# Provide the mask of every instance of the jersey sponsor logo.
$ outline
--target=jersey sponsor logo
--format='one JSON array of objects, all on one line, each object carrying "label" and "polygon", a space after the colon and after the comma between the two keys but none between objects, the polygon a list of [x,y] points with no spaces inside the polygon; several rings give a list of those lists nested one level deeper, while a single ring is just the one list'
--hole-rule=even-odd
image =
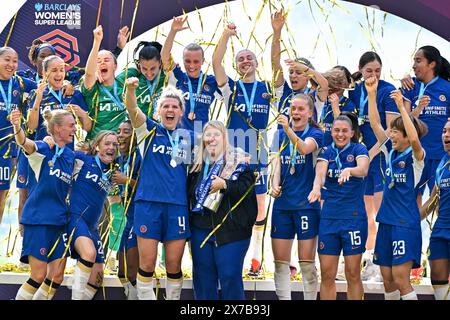
[{"label": "jersey sponsor logo", "polygon": [[107,112],[114,111],[119,111],[119,106],[118,106],[113,103],[100,103],[99,107],[99,111],[109,111]]},{"label": "jersey sponsor logo", "polygon": [[439,98],[440,101],[445,102],[447,100],[445,95],[440,95]]},{"label": "jersey sponsor logo", "polygon": [[49,173],[50,176],[55,176],[64,182],[70,184],[72,179],[71,175],[65,172],[63,172],[59,169],[54,169],[50,168]]},{"label": "jersey sponsor logo", "polygon": [[347,157],[347,162],[351,163],[352,162],[354,161],[354,156],[351,154],[350,153]]},{"label": "jersey sponsor logo", "polygon": [[141,233],[146,233],[147,231],[148,230],[146,225],[141,225],[139,229]]},{"label": "jersey sponsor logo", "polygon": [[44,256],[45,254],[46,256],[47,250],[46,248],[40,248],[39,253],[40,251],[40,254]]},{"label": "jersey sponsor logo", "polygon": [[246,111],[246,105],[244,102],[243,104],[237,105],[235,105],[234,109],[235,111],[244,112]]}]

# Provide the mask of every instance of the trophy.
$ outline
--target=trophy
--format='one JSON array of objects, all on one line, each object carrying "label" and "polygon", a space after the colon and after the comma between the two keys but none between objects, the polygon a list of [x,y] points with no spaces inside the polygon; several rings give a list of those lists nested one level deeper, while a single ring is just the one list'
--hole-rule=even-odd
[{"label": "trophy", "polygon": [[[225,162],[220,174],[218,176],[224,179],[229,179],[236,170],[237,166],[244,160],[245,160],[244,156],[236,152],[236,153],[228,157],[229,161]],[[220,205],[224,195],[219,189],[218,191],[214,193],[207,196],[204,202],[203,207],[215,213],[216,213]]]}]

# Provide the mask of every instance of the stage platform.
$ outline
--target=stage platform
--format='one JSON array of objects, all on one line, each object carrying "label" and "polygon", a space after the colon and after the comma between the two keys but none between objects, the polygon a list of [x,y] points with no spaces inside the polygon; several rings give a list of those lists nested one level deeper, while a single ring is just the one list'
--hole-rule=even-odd
[{"label": "stage platform", "polygon": [[[247,300],[277,300],[274,283],[273,279],[258,280],[244,280],[244,287]],[[10,300],[14,298],[19,287],[23,283],[28,279],[28,274],[24,273],[2,272],[0,275],[0,300]],[[110,275],[106,275],[104,282],[105,294],[99,291],[95,297],[95,300],[121,300],[125,299],[122,286],[117,276]],[[384,300],[384,290],[382,282],[373,282],[363,281],[365,296],[365,300]],[[420,284],[412,284],[420,300],[434,300],[433,291],[429,278],[423,278]],[[65,277],[63,284],[54,297],[55,300],[69,300],[71,295],[70,286],[72,282],[72,275],[68,273]],[[183,288],[181,298],[183,300],[193,300],[192,279],[185,279],[183,283]],[[303,300],[303,286],[301,281],[292,281],[292,300]],[[345,299],[345,294],[347,287],[346,281],[337,281],[338,300]],[[165,292],[165,278],[157,280],[158,292],[158,300],[163,300]]]}]

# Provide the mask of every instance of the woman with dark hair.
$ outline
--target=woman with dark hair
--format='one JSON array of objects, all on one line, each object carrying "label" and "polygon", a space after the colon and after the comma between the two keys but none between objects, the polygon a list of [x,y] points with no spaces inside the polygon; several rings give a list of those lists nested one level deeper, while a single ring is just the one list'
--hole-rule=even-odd
[{"label": "woman with dark hair", "polygon": [[73,177],[73,183],[69,199],[69,215],[68,232],[72,258],[77,260],[74,270],[72,289],[72,300],[91,300],[101,285],[103,280],[104,258],[104,250],[99,231],[99,220],[101,216],[104,203],[109,192],[113,186],[111,179],[112,174],[115,168],[114,163],[116,158],[118,146],[117,136],[114,132],[105,130],[98,133],[90,145],[87,154],[77,151]]},{"label": "woman with dark hair", "polygon": [[130,120],[126,120],[120,124],[117,132],[120,154],[118,160],[120,171],[113,172],[112,181],[118,184],[121,192],[122,207],[125,211],[125,217],[122,211],[120,224],[124,223],[122,219],[126,218],[126,223],[122,233],[118,254],[119,265],[118,276],[125,290],[125,295],[128,300],[137,300],[136,277],[139,264],[139,258],[136,235],[132,232],[132,228],[134,221],[135,208],[134,201],[137,182],[140,172],[141,158],[136,141],[136,137],[133,133],[133,128]]},{"label": "woman with dark hair", "polygon": [[429,129],[429,133],[420,140],[427,155],[421,180],[418,185],[419,192],[418,197],[421,204],[421,197],[426,186],[432,191],[435,181],[435,174],[437,167],[445,152],[441,142],[441,134],[444,127],[450,114],[450,64],[445,58],[441,56],[439,50],[432,46],[423,46],[416,51],[414,58],[413,69],[416,77],[412,78],[412,86],[408,89],[404,89],[403,93],[407,110],[411,110],[411,114],[426,123]]},{"label": "woman with dark hair", "polygon": [[0,88],[1,92],[0,97],[0,169],[1,176],[0,183],[0,224],[1,222],[7,193],[10,188],[11,175],[14,162],[12,158],[17,154],[17,147],[12,134],[13,130],[8,120],[8,117],[12,110],[16,108],[22,112],[24,112],[23,108],[25,96],[37,86],[34,82],[16,75],[15,75],[18,65],[19,58],[17,52],[12,48],[3,46],[0,50]]},{"label": "woman with dark hair", "polygon": [[[363,280],[368,280],[372,277],[376,279],[380,277],[380,273],[378,267],[372,263],[373,252],[377,227],[375,222],[375,218],[381,204],[384,184],[384,175],[383,173],[386,168],[386,150],[384,146],[380,147],[370,125],[370,121],[368,115],[368,99],[363,80],[349,94],[349,98],[357,107],[357,111],[358,121],[362,136],[362,143],[366,146],[369,151],[370,159],[370,165],[368,174],[366,180],[364,200],[368,217],[368,236],[364,261],[365,267],[363,271]],[[381,79],[382,63],[380,56],[376,52],[368,51],[363,54],[360,58],[357,72],[352,75],[353,79],[357,81],[374,76],[379,80],[379,85],[377,93],[377,103],[381,124],[386,131],[388,129],[392,119],[398,115],[398,110],[390,94],[396,88],[391,84]]]},{"label": "woman with dark hair", "polygon": [[431,272],[431,281],[434,291],[435,300],[450,300],[449,295],[450,252],[450,172],[449,168],[450,160],[450,121],[447,121],[442,131],[442,143],[446,153],[441,160],[436,171],[435,186],[428,201],[424,204],[420,210],[422,220],[429,214],[437,212],[438,217],[433,226],[432,233],[430,239],[428,260],[429,260]]},{"label": "woman with dark hair", "polygon": [[342,250],[345,262],[345,276],[348,284],[347,299],[356,300],[362,300],[364,293],[361,278],[361,259],[367,237],[367,217],[364,204],[364,186],[369,167],[369,160],[367,148],[358,142],[356,118],[352,113],[338,115],[334,121],[331,131],[333,142],[322,151],[317,158],[316,173],[313,187],[308,197],[310,204],[321,199],[323,194],[323,206],[320,214],[319,235],[318,239],[319,245],[318,251],[321,269],[321,275],[320,296],[321,300],[336,300],[336,286],[335,282],[340,254]]},{"label": "woman with dark hair", "polygon": [[392,149],[389,153],[388,162],[388,169],[386,169],[386,183],[384,189],[382,203],[377,215],[377,222],[379,222],[379,229],[377,235],[374,256],[374,263],[380,266],[384,284],[386,300],[417,300],[417,296],[410,282],[410,270],[421,266],[421,254],[422,238],[419,209],[417,205],[415,189],[420,179],[424,166],[425,152],[421,145],[420,140],[428,131],[424,123],[409,114],[404,106],[401,92],[397,89],[391,94],[401,114],[392,120],[388,135],[381,124],[380,117],[377,106],[377,89],[378,79],[373,76],[365,80],[365,86],[368,93],[369,114],[370,124],[380,145],[384,144],[389,138],[392,142]]},{"label": "woman with dark hair", "polygon": [[137,67],[130,67],[124,70],[116,79],[118,83],[120,92],[125,92],[125,87],[124,83],[126,78],[135,77],[139,78],[139,85],[136,91],[138,107],[143,111],[146,116],[152,119],[156,108],[156,103],[158,99],[165,81],[165,75],[161,63],[161,53],[162,45],[156,41],[152,42],[140,41],[134,50],[133,54],[135,65]]},{"label": "woman with dark hair", "polygon": [[307,197],[313,186],[315,161],[318,152],[323,145],[323,132],[312,119],[314,111],[314,105],[311,97],[304,94],[297,94],[292,99],[290,104],[291,108],[290,120],[283,114],[278,115],[278,123],[282,125],[283,129],[276,132],[274,137],[272,151],[277,154],[273,168],[271,195],[276,198],[273,206],[271,227],[272,246],[275,268],[274,280],[277,295],[280,300],[291,300],[290,270],[291,250],[293,242],[296,236],[298,241],[298,256],[302,277],[304,296],[304,300],[317,300],[318,279],[315,264],[315,255],[319,222],[320,208],[320,202],[308,203]]},{"label": "woman with dark hair", "polygon": [[171,53],[176,34],[180,31],[187,29],[184,25],[187,19],[187,15],[185,18],[175,17],[172,22],[171,28],[168,34],[161,53],[163,65],[169,79],[169,83],[182,91],[187,109],[181,120],[181,127],[190,130],[194,131],[199,134],[202,132],[204,124],[209,121],[209,109],[217,94],[218,87],[215,76],[207,74],[202,71],[202,66],[205,60],[203,48],[199,45],[195,43],[191,43],[186,46],[183,51],[183,61],[185,72],[181,70],[180,66],[174,63]]}]

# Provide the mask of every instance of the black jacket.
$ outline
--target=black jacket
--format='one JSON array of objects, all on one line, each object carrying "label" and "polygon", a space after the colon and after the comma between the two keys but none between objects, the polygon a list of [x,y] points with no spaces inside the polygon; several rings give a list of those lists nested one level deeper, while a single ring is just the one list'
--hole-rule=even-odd
[{"label": "black jacket", "polygon": [[[216,245],[220,245],[235,241],[246,239],[251,237],[253,226],[256,220],[258,210],[255,190],[253,186],[256,178],[254,172],[247,166],[239,175],[237,180],[226,180],[227,186],[226,190],[221,190],[224,195],[220,205],[216,213],[204,208],[204,214],[190,212],[190,222],[192,226],[203,229],[213,229],[220,223],[224,217],[241,198],[252,185],[252,189],[238,206],[230,213],[225,221],[222,225],[215,233],[216,241]],[[196,172],[190,174],[188,178],[188,191],[189,209],[191,210],[197,202],[195,195],[195,191],[203,176],[203,172]]]}]

